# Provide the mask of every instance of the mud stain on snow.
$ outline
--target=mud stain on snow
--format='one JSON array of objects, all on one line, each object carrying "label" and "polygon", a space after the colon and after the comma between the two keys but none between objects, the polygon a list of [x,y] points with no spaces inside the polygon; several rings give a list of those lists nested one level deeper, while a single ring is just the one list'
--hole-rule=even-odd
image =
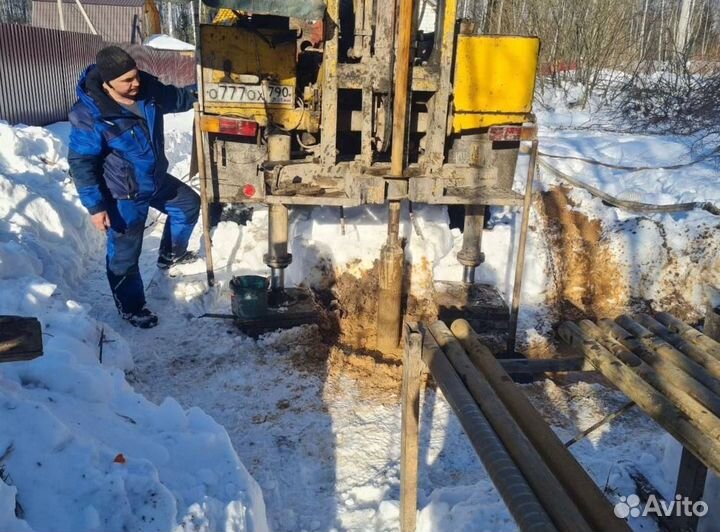
[{"label": "mud stain on snow", "polygon": [[[377,338],[378,281],[379,260],[371,268],[361,272],[352,263],[341,270],[329,272],[330,264],[320,263],[317,268],[324,270],[312,278],[323,279],[323,283],[314,287],[326,309],[319,340],[324,346],[313,348],[317,352],[326,352],[324,371],[329,381],[341,378],[349,378],[357,383],[358,391],[366,398],[370,396],[381,401],[396,401],[400,388],[402,376],[403,339],[395,349],[381,351],[376,348]],[[424,257],[417,266],[406,263],[403,290],[403,321],[428,323],[437,319],[438,309],[432,297],[432,267]]]},{"label": "mud stain on snow", "polygon": [[547,239],[551,250],[552,273],[555,283],[555,302],[559,320],[570,319],[599,318],[614,317],[626,311],[630,296],[629,288],[623,274],[612,253],[602,240],[602,228],[599,220],[593,220],[576,210],[568,196],[569,188],[558,187],[542,194],[541,211],[545,218]]}]

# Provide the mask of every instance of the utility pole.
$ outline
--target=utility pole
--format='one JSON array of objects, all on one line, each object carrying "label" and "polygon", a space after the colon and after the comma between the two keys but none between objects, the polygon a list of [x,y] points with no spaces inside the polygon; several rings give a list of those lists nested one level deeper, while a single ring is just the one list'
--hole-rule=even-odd
[{"label": "utility pole", "polygon": [[172,37],[174,36],[173,19],[172,6],[172,2],[168,0],[167,3],[167,22],[168,34]]},{"label": "utility pole", "polygon": [[189,4],[190,12],[190,18],[192,27],[193,43],[197,45],[197,20],[194,5],[194,0],[190,0]]},{"label": "utility pole", "polygon": [[57,0],[58,11],[59,17],[60,29],[65,32],[65,27],[64,16],[63,12],[62,5],[63,0]]}]

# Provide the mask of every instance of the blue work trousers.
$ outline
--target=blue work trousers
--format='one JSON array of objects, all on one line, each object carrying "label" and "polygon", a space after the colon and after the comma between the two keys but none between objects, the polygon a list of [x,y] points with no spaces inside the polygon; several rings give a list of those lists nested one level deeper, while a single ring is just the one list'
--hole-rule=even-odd
[{"label": "blue work trousers", "polygon": [[145,303],[144,287],[139,268],[139,262],[146,220],[151,206],[167,215],[159,250],[160,255],[177,257],[185,253],[191,234],[199,216],[200,206],[199,196],[193,189],[168,173],[162,181],[159,189],[150,198],[121,199],[110,202],[107,209],[111,225],[107,232],[107,276],[116,305],[121,313],[136,313],[144,307]]}]

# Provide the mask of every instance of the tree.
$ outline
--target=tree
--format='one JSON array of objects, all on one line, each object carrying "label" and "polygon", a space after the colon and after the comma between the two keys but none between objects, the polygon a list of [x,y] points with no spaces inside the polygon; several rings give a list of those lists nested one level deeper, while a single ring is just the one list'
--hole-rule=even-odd
[{"label": "tree", "polygon": [[30,22],[31,12],[31,0],[3,0],[0,3],[0,23],[12,23],[27,24]]}]

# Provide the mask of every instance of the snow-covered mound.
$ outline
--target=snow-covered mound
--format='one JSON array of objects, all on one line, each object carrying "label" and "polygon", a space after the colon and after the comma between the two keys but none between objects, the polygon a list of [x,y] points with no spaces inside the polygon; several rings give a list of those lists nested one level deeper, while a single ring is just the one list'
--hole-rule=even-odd
[{"label": "snow-covered mound", "polygon": [[165,34],[156,34],[148,37],[143,44],[157,49],[165,50],[188,51],[194,51],[195,47],[191,44],[185,42]]},{"label": "snow-covered mound", "polygon": [[224,428],[196,407],[185,411],[170,397],[157,406],[135,392],[126,381],[123,371],[133,368],[129,345],[112,328],[89,317],[89,306],[77,302],[83,294],[78,293],[89,268],[103,268],[104,238],[93,229],[67,174],[66,147],[67,123],[48,128],[12,127],[0,121],[0,314],[37,316],[43,327],[44,355],[32,361],[0,364],[0,517],[1,531],[162,531],[268,530],[261,491],[239,460]]}]

